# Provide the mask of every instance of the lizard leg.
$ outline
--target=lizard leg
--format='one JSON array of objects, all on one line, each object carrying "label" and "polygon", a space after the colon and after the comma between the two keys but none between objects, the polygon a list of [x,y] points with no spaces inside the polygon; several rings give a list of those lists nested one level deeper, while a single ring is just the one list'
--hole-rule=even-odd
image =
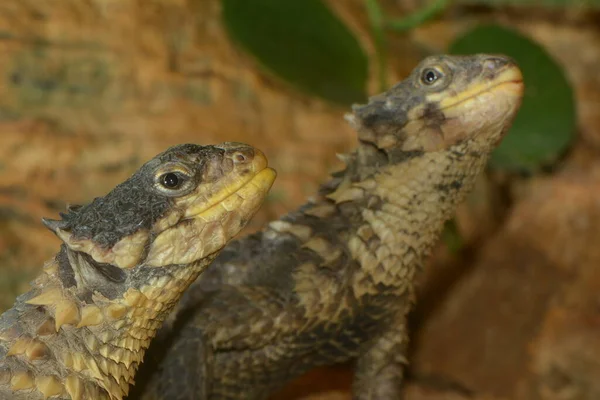
[{"label": "lizard leg", "polygon": [[408,345],[408,334],[406,326],[406,318],[403,314],[393,322],[390,327],[373,339],[363,344],[357,361],[352,389],[353,395],[353,400],[383,400],[402,399],[403,372],[407,362],[406,357]]}]

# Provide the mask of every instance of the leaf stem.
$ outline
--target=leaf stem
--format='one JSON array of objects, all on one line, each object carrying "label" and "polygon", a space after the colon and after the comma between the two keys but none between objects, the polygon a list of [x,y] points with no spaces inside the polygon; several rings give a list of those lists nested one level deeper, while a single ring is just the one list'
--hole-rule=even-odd
[{"label": "leaf stem", "polygon": [[377,61],[377,68],[379,87],[378,91],[384,91],[387,87],[387,74],[386,76],[387,59],[386,40],[384,28],[384,19],[382,10],[377,0],[365,0],[365,5],[372,33],[375,49]]},{"label": "leaf stem", "polygon": [[431,19],[444,10],[449,4],[451,0],[433,0],[428,6],[405,17],[394,20],[388,20],[385,27],[399,32],[405,32],[418,26]]}]

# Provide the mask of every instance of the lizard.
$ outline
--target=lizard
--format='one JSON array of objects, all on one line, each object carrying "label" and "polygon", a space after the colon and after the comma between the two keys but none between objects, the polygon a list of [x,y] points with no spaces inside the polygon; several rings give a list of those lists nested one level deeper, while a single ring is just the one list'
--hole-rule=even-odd
[{"label": "lizard", "polygon": [[60,249],[31,284],[31,289],[17,298],[14,306],[0,316],[0,400],[71,400],[122,399],[127,394],[146,349],[164,319],[179,300],[183,292],[214,259],[226,243],[241,230],[262,204],[276,176],[260,150],[242,143],[226,142],[218,145],[181,144],[169,148],[144,164],[132,175],[104,196],[96,198],[86,205],[72,205],[57,219],[43,219],[43,223],[61,240]]},{"label": "lizard", "polygon": [[187,292],[171,323],[166,324],[151,348],[130,399],[156,400],[227,399],[265,399],[292,379],[318,366],[354,361],[353,399],[400,399],[408,344],[407,315],[415,302],[415,283],[424,261],[439,238],[444,225],[486,166],[487,160],[510,127],[520,107],[524,89],[522,73],[513,59],[500,55],[475,54],[466,56],[440,55],[427,57],[403,80],[385,92],[370,98],[367,104],[353,106],[346,119],[357,132],[358,146],[351,152],[340,156],[346,167],[332,175],[313,198],[297,210],[269,223],[263,230],[230,243],[201,278]]}]

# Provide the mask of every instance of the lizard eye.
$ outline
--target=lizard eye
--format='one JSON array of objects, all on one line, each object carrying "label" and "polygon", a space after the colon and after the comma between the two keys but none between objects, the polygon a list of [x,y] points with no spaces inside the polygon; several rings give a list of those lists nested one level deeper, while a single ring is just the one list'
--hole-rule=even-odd
[{"label": "lizard eye", "polygon": [[179,196],[186,193],[194,186],[191,177],[180,171],[171,171],[173,170],[156,175],[155,180],[155,188],[164,194],[171,196]]},{"label": "lizard eye", "polygon": [[441,78],[442,76],[441,72],[433,68],[427,68],[422,71],[421,78],[422,83],[426,85],[431,85]]},{"label": "lizard eye", "polygon": [[161,183],[165,188],[170,189],[177,189],[180,185],[182,180],[179,177],[176,173],[174,173],[170,172],[163,175],[162,175],[160,179]]}]

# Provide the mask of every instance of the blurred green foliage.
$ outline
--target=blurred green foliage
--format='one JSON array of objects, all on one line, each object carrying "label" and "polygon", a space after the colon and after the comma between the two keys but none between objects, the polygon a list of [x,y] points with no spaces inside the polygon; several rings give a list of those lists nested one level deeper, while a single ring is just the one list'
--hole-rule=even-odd
[{"label": "blurred green foliage", "polygon": [[366,100],[366,84],[368,76],[368,59],[355,36],[321,0],[284,1],[280,0],[222,0],[224,23],[231,38],[256,58],[263,67],[301,90],[333,102],[346,105]]}]

